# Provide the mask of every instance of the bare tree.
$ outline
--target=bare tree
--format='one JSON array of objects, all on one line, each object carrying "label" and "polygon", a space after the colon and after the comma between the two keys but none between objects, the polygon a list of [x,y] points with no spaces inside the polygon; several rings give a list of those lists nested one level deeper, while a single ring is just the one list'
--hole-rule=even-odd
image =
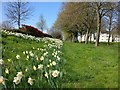
[{"label": "bare tree", "polygon": [[28,6],[28,2],[21,2],[21,0],[16,1],[18,2],[8,2],[7,5],[6,10],[5,8],[6,12],[5,14],[11,22],[16,23],[17,23],[19,30],[20,28],[21,22],[27,20],[25,19],[29,19],[28,18],[31,14],[31,8]]},{"label": "bare tree", "polygon": [[53,38],[61,39],[62,41],[62,32],[61,31],[56,29],[53,27],[49,29],[48,33],[51,35],[52,35]]},{"label": "bare tree", "polygon": [[1,25],[1,28],[4,29],[13,29],[14,28],[12,23],[9,21],[3,21]]},{"label": "bare tree", "polygon": [[38,24],[37,22],[37,27],[42,30],[42,33],[46,28],[47,30],[46,22],[43,16],[44,15],[40,15],[40,18]]},{"label": "bare tree", "polygon": [[101,2],[92,3],[92,7],[96,10],[97,18],[97,28],[96,41],[95,46],[99,46],[99,40],[101,28],[101,23],[103,22],[101,22],[103,17],[107,14],[105,13],[108,13],[112,8],[113,3],[107,2],[103,2],[99,1]]}]

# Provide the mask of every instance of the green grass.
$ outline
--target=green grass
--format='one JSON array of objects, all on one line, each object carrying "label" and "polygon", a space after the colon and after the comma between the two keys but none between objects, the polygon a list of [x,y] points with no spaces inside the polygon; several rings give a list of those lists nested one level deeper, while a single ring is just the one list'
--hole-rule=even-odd
[{"label": "green grass", "polygon": [[[64,67],[66,72],[65,72],[63,80],[63,88],[114,88],[118,87],[118,47],[117,43],[113,43],[110,45],[109,46],[105,43],[100,44],[100,46],[99,47],[95,47],[94,44],[90,44],[86,45],[83,43],[78,43],[64,42],[63,50],[64,56],[65,60],[66,58],[66,63]],[[18,53],[21,57],[21,58],[25,58],[25,56],[21,53],[25,50],[31,51],[29,50],[33,49],[33,45],[35,48],[40,47],[38,48],[43,48],[44,43],[38,43],[35,41],[25,40],[25,39],[12,36],[5,36],[3,34],[2,40],[0,40],[1,43],[2,41],[2,48],[6,49],[3,52],[3,59],[9,59],[7,58],[15,59],[15,57]]]},{"label": "green grass", "polygon": [[35,48],[39,48],[37,47],[42,48],[43,48],[44,43],[40,42],[42,43],[35,42],[37,41],[26,40],[22,38],[13,36],[8,36],[3,34],[2,39],[2,48],[3,48],[6,50],[2,53],[4,53],[3,56],[4,54],[3,58],[6,59],[10,59],[8,58],[15,59],[17,54],[20,54],[21,57],[24,58],[24,56],[22,52],[25,51],[29,51],[33,49],[33,46]]},{"label": "green grass", "polygon": [[[62,75],[63,72],[62,67],[64,59],[63,60],[61,49],[62,49],[60,45],[62,45],[62,42],[59,40],[45,38],[40,40],[39,42],[31,39],[26,39],[10,35],[10,36],[4,33],[2,33],[2,38],[0,41],[1,44],[2,42],[2,58],[4,62],[3,64],[1,64],[0,63],[0,69],[2,69],[2,75],[5,79],[5,85],[2,85],[2,87],[7,88],[22,88],[26,87],[31,88],[56,88],[61,87]],[[18,77],[17,73],[21,71],[23,73],[23,77],[22,74],[20,79],[19,77],[18,85],[15,80],[14,80],[17,74],[17,78]],[[32,85],[28,82],[28,78],[30,77],[34,80]],[[38,66],[38,65],[43,65],[43,67],[41,66],[41,70]],[[20,56],[20,59],[16,58],[16,56]],[[6,70],[8,69],[9,73],[7,72],[6,74]],[[59,45],[57,44],[58,42],[59,44]],[[15,81],[15,83],[12,82]],[[54,55],[51,54],[56,54]],[[54,60],[54,65],[53,63]],[[1,72],[0,75],[1,77]],[[36,66],[36,70],[35,68]],[[45,75],[46,73],[46,77]],[[0,84],[1,86],[1,82]],[[2,65],[2,68],[1,66]],[[56,74],[57,73],[59,74]]]},{"label": "green grass", "polygon": [[77,43],[65,42],[64,45],[64,56],[66,59],[66,63],[65,67],[66,71],[66,74],[64,78],[64,82],[63,87],[70,88],[114,88],[118,87],[118,45],[116,44],[114,44],[107,46],[107,44],[103,43],[98,47],[95,47],[94,44],[90,44],[86,45],[82,43]]}]

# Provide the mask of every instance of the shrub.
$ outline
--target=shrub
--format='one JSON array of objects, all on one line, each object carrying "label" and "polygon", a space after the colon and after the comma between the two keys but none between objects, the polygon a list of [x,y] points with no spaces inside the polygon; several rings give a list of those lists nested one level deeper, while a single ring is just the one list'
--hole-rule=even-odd
[{"label": "shrub", "polygon": [[44,33],[44,37],[48,37],[52,38],[52,36],[48,34]]},{"label": "shrub", "polygon": [[44,37],[44,35],[42,31],[38,30],[38,29],[31,26],[25,25],[21,25],[23,26],[22,30],[28,34],[38,37]]}]

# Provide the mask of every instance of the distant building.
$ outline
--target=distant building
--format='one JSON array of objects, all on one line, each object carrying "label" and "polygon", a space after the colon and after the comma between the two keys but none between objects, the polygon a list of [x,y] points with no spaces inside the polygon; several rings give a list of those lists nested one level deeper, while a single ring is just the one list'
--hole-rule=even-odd
[{"label": "distant building", "polygon": [[[108,39],[109,35],[107,31],[103,32],[100,32],[100,35],[99,42],[108,42]],[[120,35],[114,34],[113,36],[111,33],[110,42],[120,42]],[[96,40],[96,33],[94,34],[92,34],[90,38],[89,36],[89,41],[95,42]],[[78,36],[78,41],[81,42],[81,41],[84,42],[86,37],[86,35],[82,35],[82,39],[81,36]]]}]

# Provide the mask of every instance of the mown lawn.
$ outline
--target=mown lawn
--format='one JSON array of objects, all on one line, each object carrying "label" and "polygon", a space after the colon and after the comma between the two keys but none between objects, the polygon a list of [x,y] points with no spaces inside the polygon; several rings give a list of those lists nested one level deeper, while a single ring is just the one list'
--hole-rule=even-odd
[{"label": "mown lawn", "polygon": [[107,46],[107,44],[105,43],[100,44],[100,46],[99,47],[95,47],[94,44],[90,44],[86,45],[83,43],[78,43],[64,42],[64,56],[66,59],[66,63],[65,67],[66,71],[66,74],[64,78],[64,82],[63,87],[68,88],[117,88],[118,86],[118,44],[112,43],[112,45]]}]

